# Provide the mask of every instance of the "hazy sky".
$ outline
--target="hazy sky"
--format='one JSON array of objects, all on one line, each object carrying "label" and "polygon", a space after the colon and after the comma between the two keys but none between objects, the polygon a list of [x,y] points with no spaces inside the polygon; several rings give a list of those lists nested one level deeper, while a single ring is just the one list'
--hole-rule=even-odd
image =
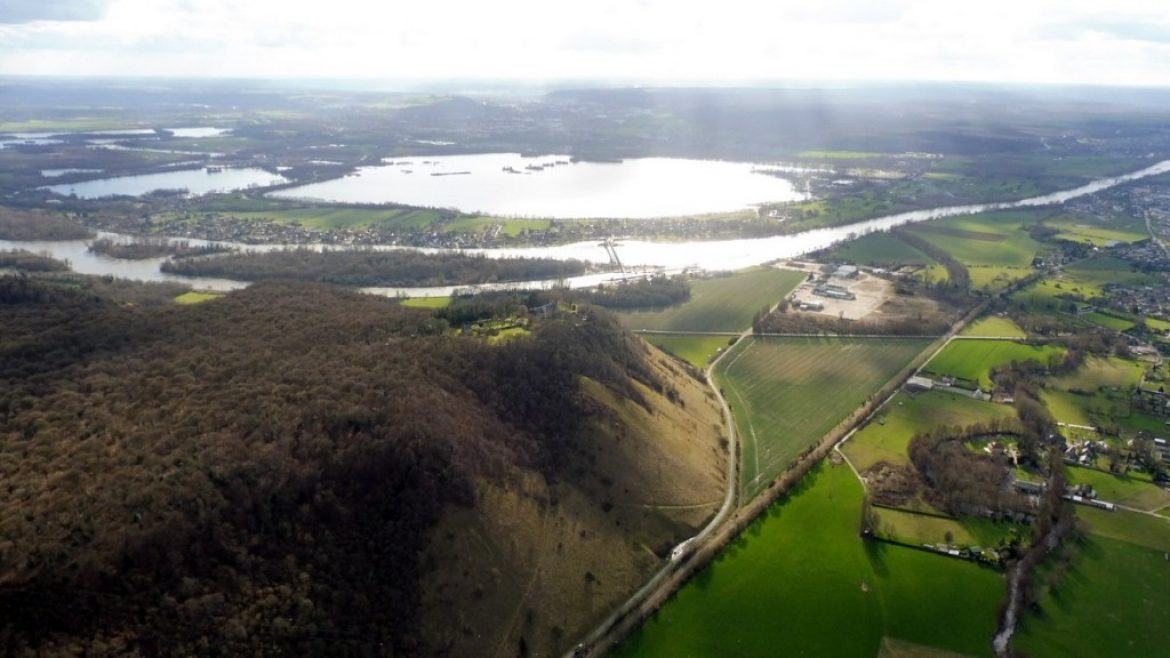
[{"label": "hazy sky", "polygon": [[652,82],[742,82],[756,80],[949,80],[1170,85],[1170,3],[1163,0],[985,0],[959,3],[948,0],[706,0],[380,0],[0,0],[0,74],[429,79],[434,78],[540,80],[596,78]]}]

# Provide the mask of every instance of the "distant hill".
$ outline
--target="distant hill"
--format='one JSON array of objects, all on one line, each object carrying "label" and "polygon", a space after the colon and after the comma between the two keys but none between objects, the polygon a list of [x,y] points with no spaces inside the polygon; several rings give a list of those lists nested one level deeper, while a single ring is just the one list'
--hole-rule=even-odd
[{"label": "distant hill", "polygon": [[563,648],[623,598],[716,509],[725,482],[719,411],[703,386],[679,366],[624,332],[606,312],[591,308],[534,322],[528,336],[498,345],[454,334],[435,316],[385,300],[317,284],[263,283],[200,305],[164,307],[132,306],[22,278],[0,278],[0,462],[6,501],[0,511],[0,643],[14,656],[115,655],[545,655]]}]

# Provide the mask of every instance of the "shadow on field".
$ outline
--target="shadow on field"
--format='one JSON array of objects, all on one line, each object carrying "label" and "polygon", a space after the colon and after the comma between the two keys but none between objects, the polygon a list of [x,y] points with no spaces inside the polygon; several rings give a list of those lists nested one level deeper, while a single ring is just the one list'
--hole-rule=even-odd
[{"label": "shadow on field", "polygon": [[863,538],[862,541],[865,552],[871,566],[875,574],[880,577],[887,576],[889,572],[885,558],[886,551],[889,550],[889,546],[886,542]]}]

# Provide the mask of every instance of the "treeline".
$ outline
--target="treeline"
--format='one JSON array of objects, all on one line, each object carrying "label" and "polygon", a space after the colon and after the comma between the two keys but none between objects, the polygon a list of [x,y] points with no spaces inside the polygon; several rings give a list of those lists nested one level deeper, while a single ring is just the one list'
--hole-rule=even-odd
[{"label": "treeline", "polygon": [[199,245],[192,245],[187,241],[171,241],[164,238],[137,238],[130,242],[119,242],[106,238],[102,238],[93,241],[87,249],[91,252],[115,258],[135,260],[172,256],[177,258],[208,255],[233,251],[230,247],[215,244]]},{"label": "treeline", "polygon": [[92,232],[86,227],[55,214],[0,206],[0,240],[23,241],[44,240],[48,241],[85,239],[92,236]]},{"label": "treeline", "polygon": [[567,300],[585,302],[608,308],[624,309],[662,308],[683,303],[691,298],[691,287],[687,279],[682,276],[669,277],[660,274],[653,276],[611,284],[604,284],[592,289],[582,289],[564,290],[564,296]]},{"label": "treeline", "polygon": [[161,268],[164,272],[188,276],[229,278],[247,281],[287,279],[355,286],[423,286],[464,285],[563,278],[583,274],[586,268],[585,262],[574,260],[564,261],[546,258],[495,258],[457,253],[428,254],[414,250],[340,250],[318,251],[304,248],[265,252],[245,252],[164,262]]},{"label": "treeline", "polygon": [[420,551],[444,504],[474,505],[472,481],[527,467],[558,479],[586,418],[594,414],[579,386],[583,376],[644,404],[633,381],[663,388],[643,359],[644,348],[603,311],[592,309],[535,323],[532,337],[498,346],[447,334],[447,323],[425,311],[401,307],[390,300],[313,284],[264,282],[204,305],[152,307],[112,303],[98,294],[51,285],[26,277],[1,277],[0,282],[0,465],[7,493],[0,514],[0,643],[10,655],[306,655],[325,656],[408,655],[420,649],[414,614],[419,602]]},{"label": "treeline", "polygon": [[14,249],[0,251],[0,270],[9,269],[30,272],[52,272],[67,271],[71,268],[69,263],[41,254],[35,254],[26,250]]},{"label": "treeline", "polygon": [[759,314],[753,323],[753,332],[757,334],[784,333],[852,335],[892,335],[915,336],[937,336],[946,333],[950,326],[950,319],[941,314],[936,316],[902,317],[874,320],[862,319],[856,320],[791,310],[788,304],[784,303],[785,308],[765,314]]}]

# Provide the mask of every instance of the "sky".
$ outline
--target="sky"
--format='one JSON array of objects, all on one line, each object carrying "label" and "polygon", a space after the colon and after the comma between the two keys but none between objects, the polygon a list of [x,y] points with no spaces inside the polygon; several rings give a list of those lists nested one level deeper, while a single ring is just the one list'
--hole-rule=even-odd
[{"label": "sky", "polygon": [[756,81],[964,81],[1163,86],[1170,84],[1170,2],[1159,0],[985,0],[961,3],[950,0],[704,0],[321,0],[0,0],[0,75],[37,75],[229,78],[542,81],[589,80],[662,84],[741,84]]}]

